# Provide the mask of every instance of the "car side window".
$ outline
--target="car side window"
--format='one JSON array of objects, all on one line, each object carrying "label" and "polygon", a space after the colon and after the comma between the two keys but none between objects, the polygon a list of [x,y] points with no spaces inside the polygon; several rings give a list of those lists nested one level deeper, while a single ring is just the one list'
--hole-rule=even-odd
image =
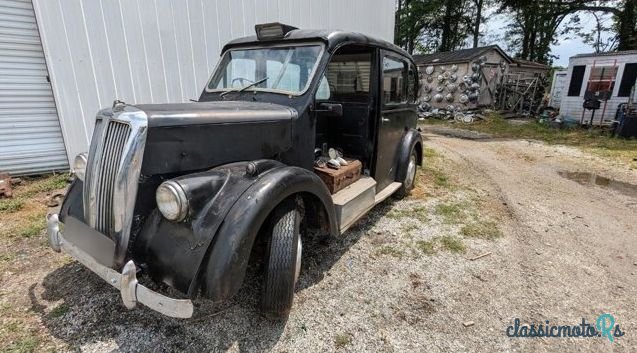
[{"label": "car side window", "polygon": [[407,66],[405,62],[399,59],[393,57],[385,56],[383,59],[383,104],[398,104],[407,102],[406,82],[407,76]]},{"label": "car side window", "polygon": [[409,65],[408,86],[408,99],[409,103],[413,103],[417,100],[417,96],[419,89],[419,85],[418,74],[417,69],[416,69],[411,65]]},{"label": "car side window", "polygon": [[327,76],[323,75],[315,95],[315,99],[318,100],[329,100],[331,96],[331,92],[328,81]]}]

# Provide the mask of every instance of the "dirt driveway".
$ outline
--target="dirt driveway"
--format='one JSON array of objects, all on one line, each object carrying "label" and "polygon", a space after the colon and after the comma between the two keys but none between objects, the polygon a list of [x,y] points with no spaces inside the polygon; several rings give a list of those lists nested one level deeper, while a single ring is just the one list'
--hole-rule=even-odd
[{"label": "dirt driveway", "polygon": [[[289,321],[277,324],[259,317],[255,309],[259,287],[257,279],[251,278],[236,299],[221,306],[199,301],[195,318],[187,321],[165,318],[146,309],[125,311],[116,292],[81,266],[47,250],[43,239],[21,239],[0,247],[2,258],[9,258],[2,267],[0,295],[0,341],[6,345],[0,351],[163,352],[495,352],[637,352],[637,217],[636,172],[569,148],[519,140],[463,139],[425,131],[428,164],[412,197],[406,200],[385,202],[341,238],[307,245],[298,291]],[[579,325],[584,317],[592,326],[600,314],[611,313],[625,334],[611,343],[605,338],[507,338],[506,329],[517,318],[526,324]],[[608,178],[600,178],[567,172],[589,172]]]}]

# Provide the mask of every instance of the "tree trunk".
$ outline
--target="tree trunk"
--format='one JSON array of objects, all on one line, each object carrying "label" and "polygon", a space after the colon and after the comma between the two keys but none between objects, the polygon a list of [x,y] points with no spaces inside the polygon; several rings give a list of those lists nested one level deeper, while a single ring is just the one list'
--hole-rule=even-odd
[{"label": "tree trunk", "polygon": [[619,21],[618,28],[618,38],[619,42],[618,46],[618,50],[630,50],[637,49],[637,30],[636,26],[637,14],[636,15],[637,7],[637,0],[625,0],[623,11],[617,16]]},{"label": "tree trunk", "polygon": [[474,1],[476,8],[476,14],[473,31],[473,48],[477,48],[479,45],[480,28],[481,22],[482,9],[484,0],[474,0]]},{"label": "tree trunk", "polygon": [[451,29],[452,13],[453,9],[453,5],[451,0],[447,0],[445,3],[445,12],[443,18],[442,30],[441,41],[439,51],[449,51],[450,49],[451,35],[452,37]]}]

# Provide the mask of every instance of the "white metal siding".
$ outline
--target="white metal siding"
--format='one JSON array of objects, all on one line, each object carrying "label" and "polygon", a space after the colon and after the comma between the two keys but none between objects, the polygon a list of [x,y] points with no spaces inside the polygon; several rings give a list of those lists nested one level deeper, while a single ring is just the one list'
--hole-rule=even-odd
[{"label": "white metal siding", "polygon": [[329,28],[356,31],[393,41],[395,0],[118,0],[67,0],[61,1],[33,0],[48,63],[69,158],[87,150],[96,112],[101,108],[110,106],[115,98],[131,103],[181,102],[198,97],[217,61],[222,46],[231,39],[254,34],[254,24],[277,21],[303,28]]},{"label": "white metal siding", "polygon": [[[617,97],[626,62],[627,63],[637,63],[637,54],[633,52],[622,54],[621,52],[616,55],[577,57],[572,57],[569,62],[568,72],[565,79],[565,91],[562,97],[560,107],[560,113],[565,119],[580,121],[581,118],[584,123],[589,123],[592,116],[594,125],[603,120],[606,125],[614,119],[619,104],[628,102],[628,97]],[[583,109],[584,95],[594,63],[597,67],[602,66],[609,66],[618,65],[618,70],[614,88],[610,99],[606,102],[602,101],[600,110],[595,111],[594,117],[592,111]],[[581,89],[579,96],[568,96],[567,91],[570,84],[573,68],[573,66],[585,65],[586,67]]]},{"label": "white metal siding", "polygon": [[8,172],[14,175],[39,173],[54,170],[68,169],[67,159],[51,87],[47,79],[47,69],[34,14],[31,2],[26,0],[0,0],[0,171]]}]

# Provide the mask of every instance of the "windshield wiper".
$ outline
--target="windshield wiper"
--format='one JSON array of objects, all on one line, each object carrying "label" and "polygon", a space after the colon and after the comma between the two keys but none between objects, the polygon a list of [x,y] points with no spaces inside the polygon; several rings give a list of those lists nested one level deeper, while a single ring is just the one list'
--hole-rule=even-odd
[{"label": "windshield wiper", "polygon": [[224,91],[220,94],[220,97],[222,97],[229,93],[234,92],[242,92],[254,86],[266,81],[269,77],[265,77],[252,83],[239,89],[231,89]]}]

